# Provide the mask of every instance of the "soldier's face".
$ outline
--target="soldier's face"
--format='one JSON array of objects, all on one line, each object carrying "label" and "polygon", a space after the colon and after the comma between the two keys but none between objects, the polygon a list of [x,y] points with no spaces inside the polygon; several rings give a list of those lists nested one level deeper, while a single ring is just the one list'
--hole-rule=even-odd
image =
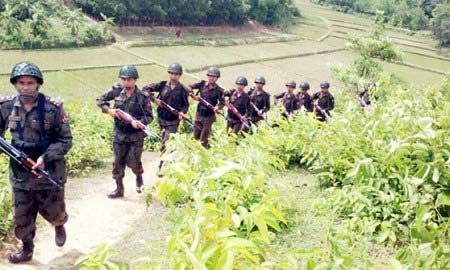
[{"label": "soldier's face", "polygon": [[208,78],[208,83],[211,84],[216,84],[216,83],[218,79],[218,77],[212,76],[207,76]]},{"label": "soldier's face", "polygon": [[169,76],[170,80],[174,82],[178,82],[179,81],[182,74],[177,73],[169,72]]},{"label": "soldier's face", "polygon": [[136,84],[136,82],[137,80],[133,78],[121,78],[122,84],[124,88],[129,89],[134,89]]},{"label": "soldier's face", "polygon": [[327,92],[330,90],[327,88],[321,88],[321,91],[323,92]]},{"label": "soldier's face", "polygon": [[262,90],[264,86],[264,84],[262,83],[255,83],[255,85],[258,90]]},{"label": "soldier's face", "polygon": [[293,92],[295,88],[291,86],[287,86],[287,91],[291,93]]},{"label": "soldier's face", "polygon": [[244,91],[244,90],[246,86],[244,85],[242,85],[236,84],[236,87],[238,91]]},{"label": "soldier's face", "polygon": [[36,78],[31,76],[21,76],[17,78],[15,85],[16,89],[20,95],[35,96],[36,96],[39,90],[39,85]]}]

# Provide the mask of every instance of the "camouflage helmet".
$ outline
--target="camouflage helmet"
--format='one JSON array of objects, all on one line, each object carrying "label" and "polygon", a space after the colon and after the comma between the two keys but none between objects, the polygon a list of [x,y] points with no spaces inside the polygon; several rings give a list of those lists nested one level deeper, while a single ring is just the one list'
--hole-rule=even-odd
[{"label": "camouflage helmet", "polygon": [[299,87],[300,87],[301,90],[309,90],[310,88],[310,84],[307,82],[302,82]]},{"label": "camouflage helmet", "polygon": [[330,87],[330,86],[329,82],[325,81],[324,81],[320,83],[320,88],[323,89],[329,89]]},{"label": "camouflage helmet", "polygon": [[25,76],[31,76],[36,78],[38,83],[38,84],[42,85],[44,83],[43,76],[40,70],[35,64],[28,62],[18,62],[13,68],[10,75],[10,81],[13,86],[16,82],[18,77]]},{"label": "camouflage helmet", "polygon": [[183,74],[183,69],[181,65],[182,64],[177,63],[173,63],[169,65],[168,70],[169,73],[182,74]]},{"label": "camouflage helmet", "polygon": [[235,84],[238,85],[242,85],[247,86],[248,84],[248,82],[246,78],[242,76],[239,76],[236,80]]},{"label": "camouflage helmet", "polygon": [[119,78],[132,78],[136,79],[139,78],[138,72],[135,66],[133,65],[126,65],[122,66],[119,72]]},{"label": "camouflage helmet", "polygon": [[266,84],[266,81],[264,77],[263,76],[260,76],[256,77],[256,78],[254,82],[257,83]]},{"label": "camouflage helmet", "polygon": [[290,87],[296,88],[296,82],[292,80],[291,80],[287,82],[286,82],[285,86]]},{"label": "camouflage helmet", "polygon": [[210,67],[207,72],[207,76],[213,76],[219,78],[221,75],[220,70],[216,67]]}]

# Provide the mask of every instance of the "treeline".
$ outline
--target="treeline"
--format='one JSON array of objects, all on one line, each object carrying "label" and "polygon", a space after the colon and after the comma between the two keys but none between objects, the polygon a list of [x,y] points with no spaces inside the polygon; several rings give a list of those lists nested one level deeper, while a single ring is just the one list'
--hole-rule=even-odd
[{"label": "treeline", "polygon": [[114,23],[106,18],[98,24],[95,25],[88,22],[80,9],[70,10],[62,5],[61,1],[57,0],[37,0],[33,1],[11,0],[0,0],[0,23],[2,26],[0,29],[0,48],[4,49],[21,48],[33,49],[36,48],[53,48],[90,46],[99,45],[106,42],[112,41],[114,37],[108,28]]},{"label": "treeline", "polygon": [[240,25],[249,20],[255,20],[262,24],[275,25],[281,24],[287,21],[294,16],[300,16],[299,10],[293,6],[293,0],[192,0],[188,1],[156,0],[75,0],[76,4],[85,12],[99,19],[103,14],[109,17],[113,17],[116,24],[123,25],[216,25],[225,24]]},{"label": "treeline", "polygon": [[400,27],[406,28],[414,31],[421,30],[431,30],[434,36],[439,42],[439,46],[450,46],[450,0],[313,0],[318,4],[330,6],[340,11],[350,13],[354,12],[374,15],[377,10],[384,11],[387,21],[391,24]]}]

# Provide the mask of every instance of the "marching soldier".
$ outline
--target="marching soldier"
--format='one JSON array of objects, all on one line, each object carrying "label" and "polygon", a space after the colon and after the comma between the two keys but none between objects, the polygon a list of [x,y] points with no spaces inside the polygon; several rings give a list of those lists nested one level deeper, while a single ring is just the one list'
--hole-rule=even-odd
[{"label": "marching soldier", "polygon": [[326,119],[330,117],[330,111],[334,109],[334,98],[329,91],[330,85],[328,82],[325,81],[320,84],[321,91],[320,91],[316,93],[312,96],[313,102],[316,101],[318,103],[314,104],[315,110],[316,115],[319,121],[323,121],[328,120]]},{"label": "marching soldier", "polygon": [[[62,104],[39,92],[40,87],[44,82],[43,75],[37,66],[28,62],[22,62],[15,65],[10,76],[10,81],[16,88],[18,95],[0,98],[0,133],[2,137],[8,128],[12,136],[12,146],[23,152],[36,162],[33,169],[46,169],[52,178],[64,185],[67,179],[65,156],[72,145],[72,136],[67,117],[63,109]],[[8,259],[12,263],[20,263],[32,260],[34,248],[33,242],[36,231],[36,219],[38,213],[55,227],[55,241],[57,246],[64,246],[66,239],[66,232],[64,226],[68,219],[68,215],[65,210],[64,187],[60,188],[50,183],[46,179],[26,170],[15,161],[10,159],[9,176],[13,191],[14,223],[15,236],[23,242],[22,249],[9,255]]]},{"label": "marching soldier", "polygon": [[257,124],[259,121],[264,120],[264,114],[270,110],[270,95],[264,89],[266,82],[265,78],[262,76],[258,76],[255,80],[255,88],[252,88],[248,93],[250,97],[250,101],[253,108],[250,120],[253,124]]},{"label": "marching soldier", "polygon": [[186,113],[188,112],[189,106],[188,98],[189,94],[189,89],[180,82],[180,79],[183,73],[183,69],[181,65],[177,63],[173,63],[168,66],[169,81],[162,81],[158,83],[155,83],[144,86],[143,90],[149,93],[151,98],[157,103],[159,102],[154,97],[153,92],[158,92],[157,99],[161,100],[177,110],[180,114],[176,115],[167,109],[158,104],[157,113],[158,117],[158,123],[160,127],[162,140],[162,145],[161,152],[165,152],[165,143],[169,138],[171,133],[176,133],[178,129],[181,120],[187,119]]},{"label": "marching soldier", "polygon": [[[220,77],[220,70],[215,67],[210,67],[207,72],[208,81],[201,80],[203,81],[189,85],[191,89],[198,89],[197,96],[192,93],[192,98],[199,101],[196,114],[195,123],[196,128],[194,128],[194,139],[199,140],[205,148],[209,148],[209,144],[208,139],[210,135],[212,126],[216,119],[216,114],[225,106],[224,95],[224,89],[217,84],[217,81]],[[201,98],[215,108],[213,109],[209,108],[199,99]]]},{"label": "marching soldier", "polygon": [[[112,174],[116,182],[116,189],[108,194],[108,198],[114,199],[124,196],[124,190],[123,179],[125,175],[125,169],[127,165],[136,176],[136,191],[141,194],[141,188],[143,184],[143,168],[141,158],[143,150],[144,139],[146,135],[138,125],[137,120],[145,125],[153,121],[153,116],[151,104],[148,94],[141,90],[136,86],[136,82],[139,77],[136,67],[132,65],[125,65],[120,69],[119,74],[122,84],[114,84],[111,90],[97,98],[97,105],[101,108],[103,113],[106,113],[114,117],[114,137],[113,141],[114,159]],[[120,120],[116,113],[116,109],[121,109],[136,119],[131,124]],[[114,107],[110,108],[110,100],[114,100]]]},{"label": "marching soldier", "polygon": [[250,127],[247,121],[248,117],[250,116],[252,111],[251,108],[250,99],[249,95],[245,91],[246,86],[247,88],[248,83],[247,79],[243,76],[239,76],[235,82],[236,88],[225,92],[224,96],[229,97],[229,102],[227,105],[228,109],[227,118],[227,132],[230,128],[234,134],[238,134],[242,130],[248,132]]},{"label": "marching soldier", "polygon": [[300,85],[300,91],[297,96],[298,102],[298,108],[304,107],[307,112],[312,112],[313,110],[313,104],[312,99],[308,92],[308,91],[310,88],[310,86],[308,82],[302,82]]},{"label": "marching soldier", "polygon": [[286,83],[286,92],[284,92],[280,94],[274,96],[275,100],[275,101],[278,105],[278,106],[282,105],[284,109],[283,115],[286,119],[290,119],[289,118],[298,107],[298,101],[297,97],[294,92],[294,91],[296,87],[296,82],[291,80]]}]

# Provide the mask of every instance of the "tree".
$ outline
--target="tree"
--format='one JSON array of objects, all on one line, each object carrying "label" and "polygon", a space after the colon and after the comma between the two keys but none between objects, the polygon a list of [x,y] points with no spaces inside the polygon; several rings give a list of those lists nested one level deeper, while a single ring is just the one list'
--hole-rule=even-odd
[{"label": "tree", "polygon": [[83,22],[83,14],[81,10],[82,9],[77,9],[67,12],[64,24],[69,28],[70,28],[72,35],[77,35]]},{"label": "tree", "polygon": [[438,39],[440,46],[450,46],[450,3],[445,4],[441,4],[437,5],[433,13],[434,18],[432,20],[432,32],[435,38]]}]

